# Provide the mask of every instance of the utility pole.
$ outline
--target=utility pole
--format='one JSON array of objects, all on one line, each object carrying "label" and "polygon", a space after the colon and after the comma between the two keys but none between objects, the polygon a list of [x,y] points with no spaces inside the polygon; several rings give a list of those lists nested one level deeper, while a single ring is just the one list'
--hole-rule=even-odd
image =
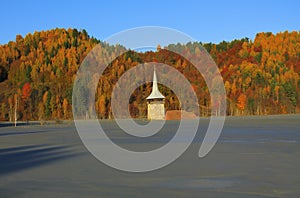
[{"label": "utility pole", "polygon": [[17,125],[17,114],[18,102],[18,98],[16,94],[15,96],[15,110],[14,114],[15,120],[15,128]]}]

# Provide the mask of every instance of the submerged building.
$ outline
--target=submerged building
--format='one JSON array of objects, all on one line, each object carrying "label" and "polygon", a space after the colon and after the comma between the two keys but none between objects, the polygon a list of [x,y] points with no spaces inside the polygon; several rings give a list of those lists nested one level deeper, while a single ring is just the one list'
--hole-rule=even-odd
[{"label": "submerged building", "polygon": [[158,88],[157,81],[157,79],[155,70],[154,68],[153,80],[152,91],[150,95],[146,98],[147,100],[147,118],[151,120],[164,120],[165,118],[165,107],[164,102],[165,104],[165,98],[160,92]]}]

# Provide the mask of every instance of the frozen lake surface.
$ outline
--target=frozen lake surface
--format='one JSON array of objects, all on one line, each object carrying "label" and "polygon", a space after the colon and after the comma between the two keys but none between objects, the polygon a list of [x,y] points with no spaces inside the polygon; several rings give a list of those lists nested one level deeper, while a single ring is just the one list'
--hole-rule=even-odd
[{"label": "frozen lake surface", "polygon": [[[38,126],[0,127],[0,197],[152,197],[266,197],[300,197],[300,115],[287,115],[289,116],[241,117],[227,117],[223,131],[216,145],[210,153],[203,158],[198,158],[198,151],[208,124],[208,119],[201,119],[198,133],[189,149],[176,161],[161,169],[146,173],[129,173],[116,170],[105,165],[92,156],[83,145],[76,131],[74,124],[69,124]],[[113,121],[102,121],[102,126],[113,141],[123,147],[131,150],[140,151],[152,150],[166,144],[173,136],[179,124],[175,121],[168,121],[162,131],[150,138],[134,138],[123,133]]]}]

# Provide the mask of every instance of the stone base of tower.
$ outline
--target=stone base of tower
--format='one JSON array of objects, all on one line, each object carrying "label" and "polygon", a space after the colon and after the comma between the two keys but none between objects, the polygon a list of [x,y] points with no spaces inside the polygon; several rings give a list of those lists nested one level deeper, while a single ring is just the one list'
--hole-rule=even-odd
[{"label": "stone base of tower", "polygon": [[148,113],[147,118],[150,120],[164,120],[165,118],[165,112],[164,101],[151,101],[149,102],[148,103]]}]

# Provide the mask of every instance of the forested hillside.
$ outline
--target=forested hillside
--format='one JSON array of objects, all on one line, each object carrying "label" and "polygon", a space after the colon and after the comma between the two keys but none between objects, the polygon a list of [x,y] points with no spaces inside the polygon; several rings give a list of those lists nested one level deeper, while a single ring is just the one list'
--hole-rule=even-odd
[{"label": "forested hillside", "polygon": [[[78,68],[86,56],[98,43],[104,51],[112,56],[124,48],[120,46],[110,46],[88,35],[85,30],[67,29],[55,29],[47,31],[35,32],[24,37],[17,35],[16,40],[0,46],[0,101],[1,107],[0,120],[13,120],[15,109],[20,120],[28,120],[67,119],[72,119],[72,86]],[[169,49],[176,48],[191,56],[198,56],[202,51],[201,45],[209,52],[219,67],[224,80],[227,97],[227,115],[258,115],[292,113],[299,112],[300,102],[299,98],[300,84],[300,32],[283,32],[275,35],[271,33],[258,33],[253,41],[246,38],[229,42],[222,42],[218,44],[194,42],[184,45],[176,44],[168,46]],[[113,86],[124,72],[140,63],[149,62],[160,62],[173,66],[185,75],[190,81],[199,99],[201,116],[209,116],[210,102],[210,97],[204,81],[190,63],[182,57],[163,48],[158,50],[141,53],[129,51],[113,61],[99,82],[96,99],[96,109],[100,118],[111,118],[110,97]],[[129,106],[132,117],[146,117],[146,103],[145,99],[151,91],[151,85],[147,84],[137,89],[132,95]],[[166,97],[166,109],[179,109],[179,103],[175,95],[168,89],[160,84],[161,91]]]}]

